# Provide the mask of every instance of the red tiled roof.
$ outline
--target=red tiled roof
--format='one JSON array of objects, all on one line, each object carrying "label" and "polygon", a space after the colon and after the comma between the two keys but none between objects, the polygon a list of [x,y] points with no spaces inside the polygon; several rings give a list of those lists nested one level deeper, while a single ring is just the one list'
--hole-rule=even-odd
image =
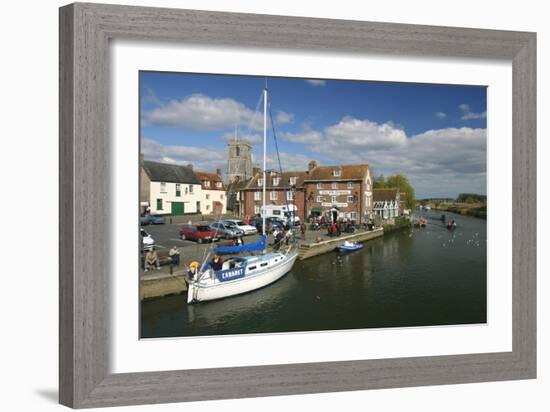
[{"label": "red tiled roof", "polygon": [[[266,172],[266,189],[272,190],[275,189],[290,189],[291,186],[290,181],[290,177],[296,177],[296,188],[303,188],[304,179],[307,175],[307,173],[303,171],[292,171],[288,172],[283,172],[282,176],[280,172]],[[257,190],[263,186],[258,184],[258,179],[262,179],[262,173],[258,173],[253,177],[251,178],[246,188],[244,189],[253,190]],[[278,185],[273,184],[273,177],[279,177]],[[284,179],[284,185],[282,184]]]},{"label": "red tiled roof", "polygon": [[397,189],[393,188],[380,188],[376,189],[373,189],[373,200],[374,202],[385,201],[389,201],[396,200],[398,193]]},{"label": "red tiled roof", "polygon": [[[324,181],[347,180],[362,180],[369,171],[369,167],[368,164],[354,164],[352,165],[326,166],[316,166],[307,173],[305,181]],[[335,177],[334,173],[335,171],[339,171],[340,175]]]},{"label": "red tiled roof", "polygon": [[[194,174],[197,179],[201,181],[203,188],[206,188],[210,190],[224,190],[223,181],[220,175],[213,173],[206,172],[194,171]],[[211,183],[209,187],[205,187],[204,182],[206,181],[210,181]],[[217,188],[215,184],[219,182],[223,183],[222,184],[222,188]]]}]

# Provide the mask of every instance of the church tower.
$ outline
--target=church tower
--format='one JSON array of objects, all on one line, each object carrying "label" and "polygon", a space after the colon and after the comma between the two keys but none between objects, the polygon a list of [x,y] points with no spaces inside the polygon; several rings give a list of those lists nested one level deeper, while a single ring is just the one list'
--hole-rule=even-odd
[{"label": "church tower", "polygon": [[228,166],[227,175],[228,183],[234,182],[236,179],[243,180],[249,179],[252,175],[252,144],[247,140],[233,139],[228,144]]}]

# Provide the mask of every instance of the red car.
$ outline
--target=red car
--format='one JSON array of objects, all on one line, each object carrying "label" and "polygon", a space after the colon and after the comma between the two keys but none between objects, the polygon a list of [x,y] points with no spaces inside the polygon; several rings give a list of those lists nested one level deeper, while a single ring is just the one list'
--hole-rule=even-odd
[{"label": "red car", "polygon": [[208,225],[204,224],[197,224],[195,225],[183,225],[180,229],[180,238],[183,240],[191,240],[196,241],[199,243],[211,242],[219,240],[219,236],[217,232],[211,229]]}]

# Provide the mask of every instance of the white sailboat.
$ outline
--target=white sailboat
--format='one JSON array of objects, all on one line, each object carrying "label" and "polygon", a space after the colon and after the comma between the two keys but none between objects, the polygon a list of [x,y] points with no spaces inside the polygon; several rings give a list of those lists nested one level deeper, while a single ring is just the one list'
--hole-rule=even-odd
[{"label": "white sailboat", "polygon": [[[255,252],[260,254],[235,257],[230,258],[223,262],[221,270],[216,271],[204,261],[196,277],[189,281],[187,302],[191,303],[219,299],[252,291],[263,287],[277,281],[290,271],[297,258],[297,250],[290,245],[283,253],[279,251],[266,253],[265,210],[262,217],[262,236],[256,243],[239,246],[220,247],[215,249],[215,253],[222,253],[238,254]],[[267,118],[268,92],[266,87],[263,92],[264,112],[263,157],[263,211],[266,204],[266,162]]]}]

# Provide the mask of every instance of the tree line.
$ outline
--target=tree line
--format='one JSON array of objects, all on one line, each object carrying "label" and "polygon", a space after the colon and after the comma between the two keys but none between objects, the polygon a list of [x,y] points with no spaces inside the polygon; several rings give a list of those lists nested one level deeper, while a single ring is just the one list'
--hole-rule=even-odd
[{"label": "tree line", "polygon": [[399,174],[394,175],[385,177],[382,173],[374,178],[373,183],[373,188],[377,189],[379,188],[398,189],[400,193],[406,193],[406,200],[405,205],[407,209],[414,209],[416,206],[415,192],[412,186],[405,175]]}]

